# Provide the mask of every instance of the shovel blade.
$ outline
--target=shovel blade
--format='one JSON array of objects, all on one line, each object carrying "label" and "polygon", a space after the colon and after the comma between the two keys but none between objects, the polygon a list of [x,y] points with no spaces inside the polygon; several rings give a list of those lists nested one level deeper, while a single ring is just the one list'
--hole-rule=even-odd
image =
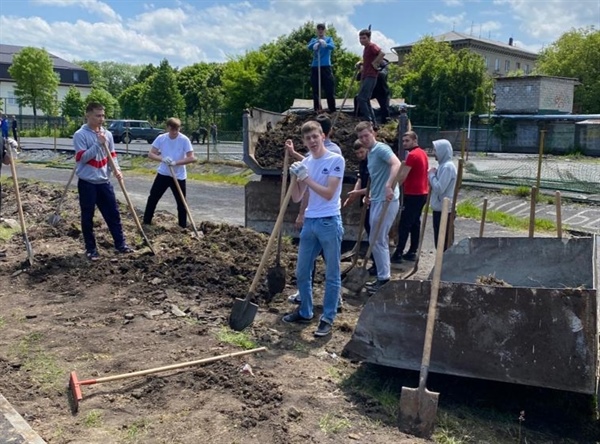
[{"label": "shovel blade", "polygon": [[52,214],[48,219],[47,221],[49,225],[54,226],[58,225],[59,221],[60,223],[61,217],[57,214]]},{"label": "shovel blade", "polygon": [[269,293],[271,297],[275,296],[277,294],[281,293],[285,289],[287,272],[285,267],[277,265],[268,270],[267,275],[267,284]]},{"label": "shovel blade", "polygon": [[404,433],[410,434],[418,437],[428,439],[432,436],[435,424],[438,403],[439,393],[431,392],[426,389],[422,390],[402,387],[398,423],[399,430]]},{"label": "shovel blade", "polygon": [[234,302],[229,319],[229,325],[232,330],[237,331],[241,331],[252,324],[258,311],[258,305],[250,302],[249,299],[241,299],[237,298]]},{"label": "shovel blade", "polygon": [[342,286],[352,292],[357,293],[361,291],[367,281],[369,277],[368,271],[363,267],[359,268],[355,268],[347,272],[346,277],[342,283]]}]

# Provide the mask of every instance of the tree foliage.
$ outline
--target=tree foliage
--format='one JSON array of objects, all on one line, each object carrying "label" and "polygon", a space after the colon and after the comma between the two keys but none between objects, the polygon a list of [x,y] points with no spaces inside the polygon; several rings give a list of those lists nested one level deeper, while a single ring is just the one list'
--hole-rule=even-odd
[{"label": "tree foliage", "polygon": [[79,90],[75,86],[71,86],[68,92],[62,102],[60,106],[62,116],[72,119],[83,118],[85,111],[85,103],[83,99]]},{"label": "tree foliage", "polygon": [[90,75],[90,81],[94,87],[105,89],[114,97],[118,97],[125,89],[135,84],[140,74],[144,68],[142,65],[132,65],[124,63],[109,61],[97,62],[99,61],[83,61],[75,63],[87,70]]},{"label": "tree foliage", "polygon": [[125,89],[118,98],[121,110],[121,115],[123,118],[134,119],[145,119],[146,115],[144,109],[144,99],[146,95],[147,85],[144,81],[140,83],[137,83]]},{"label": "tree foliage", "polygon": [[85,103],[86,105],[92,102],[96,102],[102,104],[105,109],[105,113],[107,118],[113,118],[117,117],[120,113],[120,109],[118,101],[106,90],[102,88],[93,87],[89,95],[85,99]]},{"label": "tree foliage", "polygon": [[14,56],[12,65],[9,69],[9,73],[16,84],[14,89],[14,93],[20,106],[32,106],[34,115],[34,122],[37,118],[37,110],[40,109],[46,113],[51,114],[56,106],[56,97],[59,80],[58,74],[54,72],[52,59],[46,50],[32,47],[25,47]]},{"label": "tree foliage", "polygon": [[181,69],[177,75],[177,84],[185,103],[185,114],[191,117],[195,117],[197,125],[208,125],[211,118],[216,112],[220,111],[223,103],[222,85],[221,78],[222,66],[215,63],[198,63]]},{"label": "tree foliage", "polygon": [[576,87],[574,99],[575,109],[582,113],[600,113],[600,31],[592,27],[586,28],[574,29],[564,34],[555,42],[542,51],[536,66],[536,71],[541,74],[555,76],[577,78],[582,84]]},{"label": "tree foliage", "polygon": [[157,71],[146,80],[147,88],[144,93],[143,106],[148,118],[156,122],[160,122],[164,121],[170,117],[182,117],[185,107],[185,102],[177,86],[177,82],[175,72],[166,59],[162,60]]}]

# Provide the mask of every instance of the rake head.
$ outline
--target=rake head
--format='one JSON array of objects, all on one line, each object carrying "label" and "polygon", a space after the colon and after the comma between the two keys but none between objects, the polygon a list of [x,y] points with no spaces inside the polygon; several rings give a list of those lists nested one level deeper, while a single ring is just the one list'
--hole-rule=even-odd
[{"label": "rake head", "polygon": [[81,386],[76,374],[73,370],[70,374],[69,383],[68,388],[67,386],[68,393],[67,393],[72,413],[75,414],[78,412],[79,403],[82,399],[82,395]]}]

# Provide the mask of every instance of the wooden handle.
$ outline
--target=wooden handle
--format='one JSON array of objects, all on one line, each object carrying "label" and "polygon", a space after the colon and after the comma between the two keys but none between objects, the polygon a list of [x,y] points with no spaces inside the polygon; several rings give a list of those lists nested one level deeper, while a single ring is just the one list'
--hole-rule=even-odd
[{"label": "wooden handle", "polygon": [[226,358],[246,355],[266,350],[265,346],[254,349],[243,351],[226,354],[208,358],[165,366],[146,370],[129,373],[94,379],[82,381],[79,382],[79,385],[88,385],[112,381],[146,375],[197,365],[212,362]]},{"label": "wooden handle", "polygon": [[562,226],[561,205],[561,195],[560,191],[556,191],[555,194],[556,217],[557,231],[557,237],[562,240]]},{"label": "wooden handle", "polygon": [[433,273],[433,278],[431,284],[431,289],[425,336],[421,369],[419,386],[419,390],[424,390],[427,377],[430,360],[433,334],[437,311],[437,303],[441,278],[444,248],[447,230],[449,199],[444,197],[438,239],[438,245],[436,251],[435,263]]},{"label": "wooden handle", "polygon": [[427,221],[430,203],[431,191],[430,187],[427,197],[423,212],[423,220],[421,226],[419,238],[419,242],[415,262],[416,266],[418,264],[422,248]]},{"label": "wooden handle", "polygon": [[348,87],[341,105],[336,114],[332,123],[332,128],[335,128],[335,126],[337,122],[349,95],[351,89],[355,81],[358,74],[358,68],[353,74],[352,78]]},{"label": "wooden handle", "polygon": [[286,193],[273,229],[264,252],[248,293],[245,299],[249,300],[251,296],[255,291],[258,285],[259,280],[268,258],[268,255],[277,236],[277,234],[281,227],[286,210],[290,200],[293,189],[296,185],[297,178],[293,174],[290,185]]},{"label": "wooden handle", "polygon": [[486,217],[487,212],[488,200],[487,198],[484,198],[483,204],[482,217],[480,225],[479,236],[480,238],[483,237]]},{"label": "wooden handle", "polygon": [[182,200],[187,214],[195,234],[199,240],[201,238],[199,233],[196,227],[192,214],[185,197],[178,181],[175,174],[173,166],[168,165],[170,172],[179,195]]},{"label": "wooden handle", "polygon": [[[363,203],[358,230],[359,230],[357,239],[356,244],[353,250],[353,255],[352,266],[354,267],[358,261],[358,258],[363,236],[365,219],[366,219],[367,205]],[[370,191],[370,177],[367,182],[366,191],[366,196],[368,196]]]},{"label": "wooden handle", "polygon": [[[27,235],[26,225],[22,207],[18,182],[15,163],[14,164],[13,152],[11,151],[9,155],[10,164],[12,177],[13,179],[15,191],[16,201],[21,229],[28,256],[28,260],[31,266],[34,262],[33,251]],[[7,149],[12,150],[10,147]]]},{"label": "wooden handle", "polygon": [[[143,229],[132,202],[127,191],[125,187],[124,181],[122,177],[118,177],[117,179],[122,191],[124,195],[129,208],[136,225],[142,236],[147,246],[149,247],[153,254],[155,254],[155,251],[152,246]],[[106,143],[102,143],[103,146],[107,155],[108,162],[111,169],[115,175],[117,170],[116,165],[112,157],[110,149]]]},{"label": "wooden handle", "polygon": [[58,214],[64,201],[67,194],[69,188],[74,178],[76,172],[77,164],[78,163],[75,163],[70,176],[58,204],[56,210],[56,214]]},{"label": "wooden handle", "polygon": [[535,186],[531,188],[531,200],[530,209],[529,232],[529,238],[533,238],[534,237],[535,227],[535,211],[536,207],[537,193],[538,189]]},{"label": "wooden handle", "polygon": [[[284,198],[285,198],[287,182],[288,174],[289,154],[287,148],[285,148],[282,176],[282,182],[280,198],[280,209],[283,204]],[[276,264],[279,265],[280,261],[281,252],[282,244],[282,228],[280,228],[278,234],[278,240],[276,258]]]}]

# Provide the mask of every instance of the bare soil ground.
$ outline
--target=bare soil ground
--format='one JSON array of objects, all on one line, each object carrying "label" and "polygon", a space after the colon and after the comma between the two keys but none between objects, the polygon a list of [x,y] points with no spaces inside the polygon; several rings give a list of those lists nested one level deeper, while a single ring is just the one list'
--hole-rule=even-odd
[{"label": "bare soil ground", "polygon": [[[414,443],[427,442],[398,432],[394,421],[401,385],[416,387],[415,373],[384,369],[349,361],[340,355],[349,340],[366,295],[348,297],[330,338],[315,339],[312,334],[316,325],[299,327],[282,324],[279,318],[291,308],[284,293],[270,300],[265,282],[261,282],[255,298],[261,309],[253,325],[236,338],[226,326],[234,299],[246,296],[268,237],[243,228],[196,221],[206,235],[200,240],[174,225],[174,216],[157,214],[154,225],[147,232],[158,255],[149,256],[126,208],[122,207],[127,239],[139,251],[128,256],[114,253],[108,231],[98,214],[96,231],[102,260],[90,263],[83,254],[76,195],[72,192],[64,203],[61,222],[54,228],[47,223],[62,190],[42,184],[21,182],[21,192],[29,238],[36,256],[34,266],[25,266],[26,254],[20,232],[0,246],[9,250],[0,267],[0,391],[48,443],[194,443]],[[595,427],[578,399],[559,404],[562,414],[543,419],[552,413],[537,404],[549,404],[548,395],[539,390],[492,388],[488,385],[473,386],[458,378],[441,380],[433,376],[433,383],[447,387],[438,416],[437,442],[515,442],[519,433],[518,410],[534,410],[531,430],[522,425],[527,442],[594,442]],[[66,388],[69,372],[76,371],[80,379],[103,377],[228,353],[254,346],[267,346],[267,352],[162,374],[83,387],[83,399],[77,416],[70,413]],[[295,246],[287,240],[281,260],[287,268],[288,294],[294,286]],[[2,216],[18,219],[13,189],[5,183],[2,199]],[[417,278],[424,278],[431,268],[432,254],[424,254]],[[471,424],[475,415],[481,420],[475,436]],[[567,413],[573,409],[586,426]],[[240,371],[247,362],[254,374]],[[452,434],[463,440],[450,441]]]}]

